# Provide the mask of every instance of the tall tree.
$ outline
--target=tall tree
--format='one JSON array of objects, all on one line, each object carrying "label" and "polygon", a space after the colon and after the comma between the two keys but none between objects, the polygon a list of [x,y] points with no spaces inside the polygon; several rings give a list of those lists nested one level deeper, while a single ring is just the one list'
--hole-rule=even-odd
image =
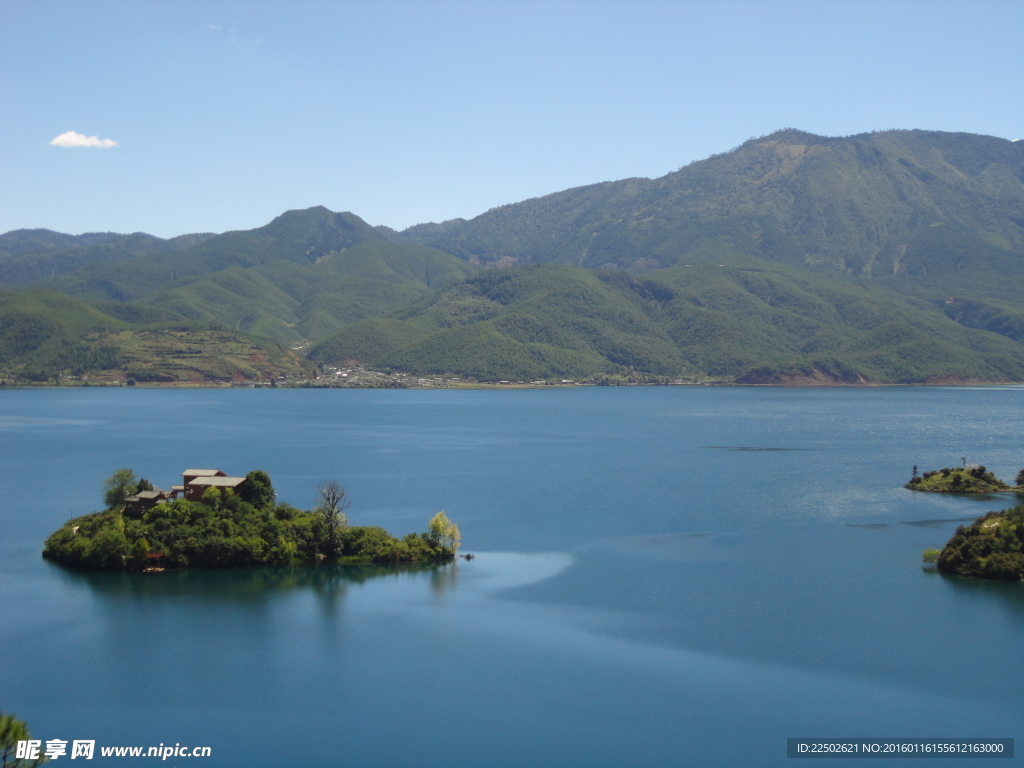
[{"label": "tall tree", "polygon": [[275,493],[268,473],[262,470],[254,470],[247,474],[245,480],[238,488],[238,495],[245,501],[253,505],[258,509],[262,509],[274,503]]},{"label": "tall tree", "polygon": [[461,536],[458,526],[447,517],[446,513],[442,510],[432,517],[428,524],[428,538],[435,544],[450,550],[452,554],[456,553],[461,544]]},{"label": "tall tree", "polygon": [[319,514],[325,528],[327,554],[334,559],[341,554],[341,532],[348,524],[348,520],[344,510],[348,508],[349,504],[346,500],[346,489],[336,481],[330,480],[319,485],[317,489],[318,497],[316,511]]},{"label": "tall tree", "polygon": [[104,481],[103,490],[103,498],[107,508],[111,509],[123,504],[126,497],[136,492],[138,487],[138,479],[131,468],[123,468],[117,470],[108,478]]}]

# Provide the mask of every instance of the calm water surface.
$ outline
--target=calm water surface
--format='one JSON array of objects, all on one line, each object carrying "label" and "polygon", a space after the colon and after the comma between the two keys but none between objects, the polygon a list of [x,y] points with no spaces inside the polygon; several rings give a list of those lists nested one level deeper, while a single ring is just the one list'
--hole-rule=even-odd
[{"label": "calm water surface", "polygon": [[[28,721],[36,739],[95,739],[99,745],[208,744],[213,758],[167,760],[167,766],[782,766],[786,737],[1015,737],[1024,750],[1024,586],[945,578],[921,569],[920,551],[944,544],[960,521],[1016,502],[1015,497],[939,497],[902,490],[913,464],[932,469],[969,459],[1010,480],[1024,464],[1024,389],[770,390],[678,388],[598,388],[514,391],[230,390],[0,390],[0,708]],[[238,475],[258,467],[269,471],[282,500],[312,507],[316,483],[334,477],[348,486],[353,524],[381,524],[396,534],[420,529],[439,508],[459,523],[472,561],[428,571],[395,573],[354,567],[169,573],[159,576],[70,573],[40,560],[41,540],[68,518],[99,507],[101,480],[122,465],[166,488],[189,466],[214,466]]]}]

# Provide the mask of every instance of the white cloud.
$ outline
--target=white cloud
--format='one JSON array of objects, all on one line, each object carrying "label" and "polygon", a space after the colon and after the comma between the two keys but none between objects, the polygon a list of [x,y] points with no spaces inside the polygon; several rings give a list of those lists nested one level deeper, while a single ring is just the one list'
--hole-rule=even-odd
[{"label": "white cloud", "polygon": [[88,136],[72,131],[67,131],[53,139],[49,144],[66,148],[87,147],[109,148],[117,146],[119,143],[109,138],[101,139],[97,136]]},{"label": "white cloud", "polygon": [[216,31],[218,31],[222,30],[222,26],[221,25],[211,24],[210,26],[209,24],[209,29]]}]

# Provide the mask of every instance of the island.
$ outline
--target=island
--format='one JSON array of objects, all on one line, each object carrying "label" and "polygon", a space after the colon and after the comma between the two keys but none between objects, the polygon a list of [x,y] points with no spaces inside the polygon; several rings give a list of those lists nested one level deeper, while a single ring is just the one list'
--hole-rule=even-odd
[{"label": "island", "polygon": [[185,469],[182,483],[162,491],[127,468],[116,471],[103,485],[106,509],[71,519],[46,539],[42,557],[74,569],[158,573],[168,569],[279,566],[326,563],[440,563],[454,560],[461,542],[458,526],[441,510],[430,519],[425,533],[410,533],[399,540],[379,526],[349,526],[346,511],[346,489],[334,480],[319,485],[317,508],[306,512],[277,500],[269,475],[260,469],[235,478],[218,469]]},{"label": "island", "polygon": [[1024,504],[1013,508],[985,513],[969,526],[959,526],[955,533],[942,550],[925,550],[924,562],[934,562],[939,572],[977,578],[1013,581],[1024,581]]},{"label": "island", "polygon": [[964,466],[925,472],[923,475],[919,475],[917,466],[913,467],[912,479],[903,486],[909,490],[945,493],[992,493],[1008,491],[1024,491],[1024,468],[1016,477],[1017,486],[1012,486],[996,477],[983,465],[966,464]]}]

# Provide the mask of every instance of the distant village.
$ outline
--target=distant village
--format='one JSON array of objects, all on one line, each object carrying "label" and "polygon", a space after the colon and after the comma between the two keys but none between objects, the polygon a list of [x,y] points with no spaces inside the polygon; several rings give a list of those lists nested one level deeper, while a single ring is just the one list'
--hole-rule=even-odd
[{"label": "distant village", "polygon": [[339,387],[366,388],[455,388],[506,387],[633,385],[648,384],[671,385],[692,385],[699,382],[693,380],[647,374],[603,375],[578,379],[556,379],[479,381],[476,377],[431,375],[421,376],[405,373],[388,373],[370,370],[360,366],[342,367],[320,366],[316,377],[300,379],[288,379],[281,375],[271,382],[235,381],[230,386],[255,388],[271,386],[282,387],[334,388]]},{"label": "distant village", "polygon": [[[377,388],[396,389],[419,388],[470,388],[607,386],[725,384],[722,380],[707,378],[683,378],[636,373],[618,374],[604,374],[578,379],[555,378],[534,380],[516,379],[493,381],[482,381],[470,376],[434,375],[421,376],[399,372],[380,372],[357,366],[340,367],[320,365],[312,375],[299,377],[279,375],[269,379],[194,379],[178,381],[163,380],[142,382],[118,373],[109,373],[77,375],[62,375],[56,383],[61,386],[90,386],[113,387],[129,386],[162,387],[228,386],[236,388]],[[0,385],[18,383],[13,381],[0,381]]]}]

